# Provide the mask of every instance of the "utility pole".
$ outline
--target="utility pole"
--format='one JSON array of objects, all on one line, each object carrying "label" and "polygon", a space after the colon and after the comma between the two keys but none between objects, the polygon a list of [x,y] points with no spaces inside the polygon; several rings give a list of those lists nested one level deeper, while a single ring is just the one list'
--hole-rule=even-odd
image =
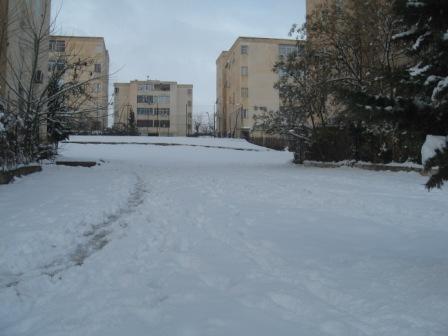
[{"label": "utility pole", "polygon": [[188,138],[189,133],[188,126],[188,102],[186,105],[186,135]]},{"label": "utility pole", "polygon": [[156,107],[157,119],[157,136],[161,137],[160,136],[159,129],[159,122],[160,124],[159,117],[159,112],[158,97],[157,99]]},{"label": "utility pole", "polygon": [[213,106],[213,128],[214,138],[216,138],[216,102]]},{"label": "utility pole", "polygon": [[[240,116],[242,105],[243,104],[239,104],[236,106],[240,106],[238,110],[237,111],[236,109],[237,113],[235,117],[235,123],[234,128],[232,134],[232,138],[236,137],[235,136],[236,131],[238,122],[238,120]],[[234,109],[234,113],[235,115],[235,111]]]},{"label": "utility pole", "polygon": [[[150,114],[151,108],[147,108],[146,110],[145,108],[145,113],[147,116],[147,135],[150,136],[150,122],[151,112]],[[150,79],[149,75],[147,75],[146,84],[144,88],[144,91],[146,94]],[[146,102],[146,99],[150,99],[149,98],[145,98],[145,100]],[[145,97],[147,97],[146,95]]]}]

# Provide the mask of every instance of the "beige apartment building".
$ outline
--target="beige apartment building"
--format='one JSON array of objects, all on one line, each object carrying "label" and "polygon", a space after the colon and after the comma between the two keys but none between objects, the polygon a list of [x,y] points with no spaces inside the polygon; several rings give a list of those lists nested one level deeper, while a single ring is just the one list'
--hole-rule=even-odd
[{"label": "beige apartment building", "polygon": [[73,80],[74,74],[78,82],[86,82],[86,95],[78,102],[73,104],[73,113],[79,116],[78,121],[73,127],[73,131],[84,132],[101,131],[106,129],[108,125],[109,89],[109,54],[103,37],[67,36],[51,35],[49,41],[49,55],[48,70],[51,71],[56,67],[65,65],[65,62],[75,63],[80,61],[84,64],[78,68],[75,75],[73,70],[68,71],[64,76],[67,81]]},{"label": "beige apartment building", "polygon": [[192,128],[193,85],[185,84],[179,84],[176,82],[152,80],[141,81],[137,80],[128,83],[114,83],[114,128],[124,130],[129,128],[130,118],[132,112],[134,114],[135,124],[140,135],[161,136],[186,136],[191,134]]},{"label": "beige apartment building", "polygon": [[282,58],[298,50],[298,41],[290,39],[258,38],[250,37],[239,37],[228,51],[223,51],[216,62],[217,70],[217,129],[220,136],[245,137],[252,135],[262,134],[263,130],[256,124],[255,117],[279,109],[281,104],[278,90],[273,87],[281,75],[273,71],[274,64]]},{"label": "beige apartment building", "polygon": [[[48,81],[47,69],[48,59],[48,37],[50,28],[51,0],[0,0],[0,111],[4,109],[19,112],[23,109],[23,101],[26,96],[39,97],[47,85]],[[44,137],[46,133],[45,115],[40,117],[40,132]],[[45,113],[47,106],[40,106],[41,113]],[[32,61],[37,58],[37,62]]]}]

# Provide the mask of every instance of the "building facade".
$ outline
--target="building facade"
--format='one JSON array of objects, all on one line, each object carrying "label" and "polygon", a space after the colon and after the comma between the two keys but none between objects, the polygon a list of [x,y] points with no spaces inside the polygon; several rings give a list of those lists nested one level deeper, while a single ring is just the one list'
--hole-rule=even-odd
[{"label": "building facade", "polygon": [[[31,97],[40,97],[48,83],[48,76],[46,70],[48,62],[48,38],[50,30],[51,0],[43,0],[28,1],[24,0],[0,0],[0,110],[7,109],[19,115],[24,112],[25,106],[24,101],[30,101]],[[32,107],[38,108],[41,114],[40,121],[40,132],[44,137],[46,133],[45,118],[46,105]]]},{"label": "building facade", "polygon": [[280,58],[298,50],[298,41],[289,39],[256,38],[250,37],[239,37],[228,51],[223,51],[216,62],[217,72],[217,128],[219,136],[246,137],[251,134],[264,133],[256,124],[256,117],[268,112],[278,110],[281,104],[278,90],[273,87],[279,79],[279,74],[273,71],[273,67]]},{"label": "building facade", "polygon": [[140,135],[161,136],[189,136],[192,132],[193,85],[183,84],[178,84],[177,82],[150,80],[143,81],[134,80],[129,83],[114,83],[114,128],[124,130],[129,129],[134,122]]},{"label": "building facade", "polygon": [[48,70],[52,71],[55,67],[64,66],[65,62],[73,63],[80,62],[83,64],[76,69],[72,69],[66,72],[64,76],[67,81],[72,80],[76,75],[76,81],[81,83],[85,82],[86,94],[77,104],[73,104],[73,113],[79,116],[79,120],[73,127],[76,128],[72,131],[88,132],[105,130],[108,126],[109,88],[109,54],[103,37],[67,36],[60,36],[52,35],[49,39],[49,53]]}]

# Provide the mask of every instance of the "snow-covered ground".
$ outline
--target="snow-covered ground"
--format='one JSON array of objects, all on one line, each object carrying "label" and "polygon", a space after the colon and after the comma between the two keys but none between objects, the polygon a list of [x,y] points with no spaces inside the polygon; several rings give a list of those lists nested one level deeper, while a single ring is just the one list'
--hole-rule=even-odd
[{"label": "snow-covered ground", "polygon": [[[342,336],[383,335],[448,335],[448,191],[439,189],[428,194],[423,185],[427,179],[415,173],[372,172],[349,168],[325,169],[294,166],[289,152],[251,151],[184,146],[63,144],[61,157],[67,159],[92,159],[103,163],[95,168],[44,167],[44,171],[0,188],[0,335],[58,336],[73,335],[180,335],[258,335],[338,335]],[[227,148],[228,139],[171,139],[187,144],[197,141]],[[260,148],[236,140],[246,148]]]}]

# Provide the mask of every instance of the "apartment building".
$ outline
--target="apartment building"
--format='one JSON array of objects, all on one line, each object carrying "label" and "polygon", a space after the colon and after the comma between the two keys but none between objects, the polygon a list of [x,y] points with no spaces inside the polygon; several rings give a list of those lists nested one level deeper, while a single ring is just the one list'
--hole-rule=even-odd
[{"label": "apartment building", "polygon": [[67,36],[52,35],[49,39],[49,53],[48,70],[52,71],[55,67],[64,66],[66,61],[72,63],[79,62],[83,64],[78,69],[67,71],[64,79],[68,81],[73,80],[74,74],[78,83],[86,82],[86,96],[77,104],[73,104],[74,108],[73,113],[79,116],[79,120],[74,126],[73,131],[88,132],[97,131],[101,131],[107,128],[108,124],[109,88],[109,54],[103,37]]},{"label": "apartment building", "polygon": [[179,84],[176,82],[166,81],[150,80],[142,81],[136,80],[129,83],[114,83],[114,127],[118,129],[128,129],[132,112],[139,134],[143,135],[158,136],[186,136],[191,134],[192,130],[193,85],[185,84]]},{"label": "apartment building", "polygon": [[[48,79],[46,70],[48,62],[48,36],[50,28],[51,0],[36,0],[32,1],[22,0],[0,0],[0,110],[7,109],[20,112],[23,107],[24,97],[31,96],[39,97],[47,85]],[[40,133],[44,136],[46,132],[45,121],[41,120]],[[45,112],[46,107],[41,105],[41,111]]]},{"label": "apartment building", "polygon": [[274,65],[281,57],[285,57],[291,53],[297,51],[299,47],[297,40],[286,39],[239,37],[228,51],[223,51],[216,61],[217,73],[217,129],[220,136],[247,137],[252,134],[263,133],[262,129],[256,125],[255,117],[271,111],[277,111],[281,105],[278,91],[273,87],[279,79],[280,74],[273,72]]}]

